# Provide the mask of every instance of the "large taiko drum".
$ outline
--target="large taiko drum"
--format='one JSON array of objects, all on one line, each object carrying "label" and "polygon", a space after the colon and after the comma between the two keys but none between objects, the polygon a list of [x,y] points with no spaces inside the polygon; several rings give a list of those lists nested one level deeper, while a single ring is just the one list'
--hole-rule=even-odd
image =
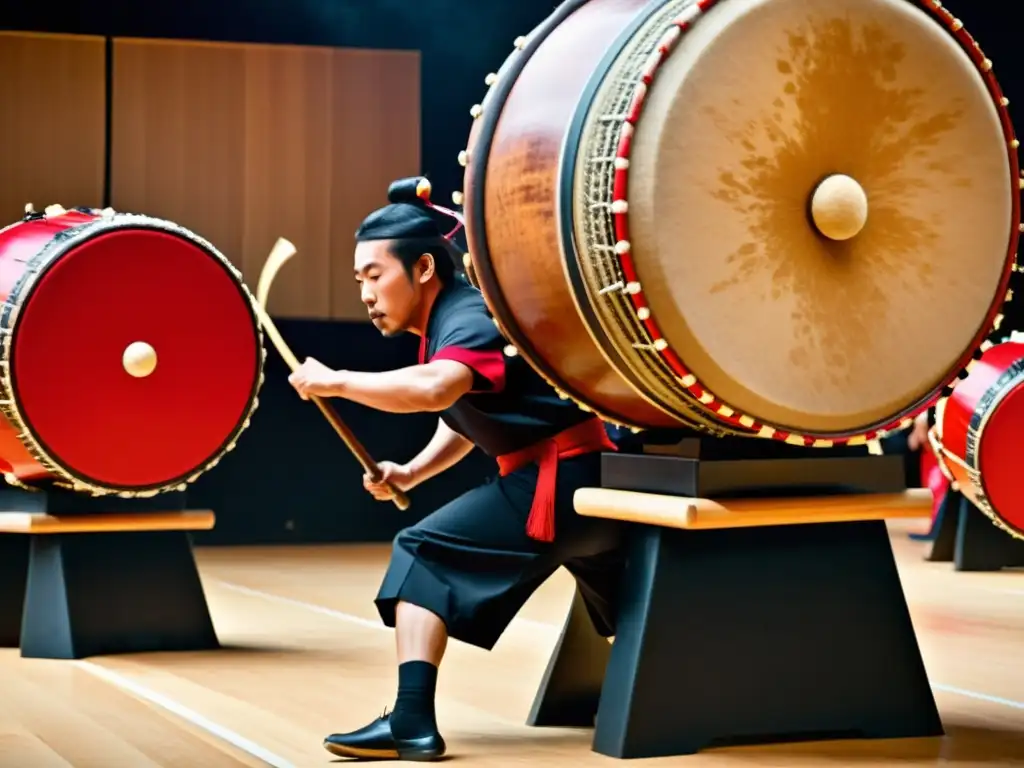
[{"label": "large taiko drum", "polygon": [[1012,272],[1020,219],[1017,144],[991,64],[958,21],[937,3],[908,0],[569,0],[515,46],[477,107],[463,162],[470,271],[510,344],[562,393],[608,420],[640,428],[692,427],[718,434],[759,435],[802,445],[862,444],[908,424],[956,379],[998,321]]},{"label": "large taiko drum", "polygon": [[955,385],[950,395],[937,403],[935,424],[929,432],[929,438],[940,468],[952,485],[974,504],[999,527],[1016,538],[1024,539],[1024,495],[1021,491],[1021,457],[1024,453],[1024,337],[1012,338],[987,350],[972,367],[967,377]]},{"label": "large taiko drum", "polygon": [[32,214],[0,231],[0,418],[0,467],[9,483],[33,486],[53,484],[96,495],[144,496],[182,488],[215,465],[248,425],[263,377],[262,335],[250,294],[233,265],[207,241],[177,224],[140,215],[62,209],[45,214]]}]

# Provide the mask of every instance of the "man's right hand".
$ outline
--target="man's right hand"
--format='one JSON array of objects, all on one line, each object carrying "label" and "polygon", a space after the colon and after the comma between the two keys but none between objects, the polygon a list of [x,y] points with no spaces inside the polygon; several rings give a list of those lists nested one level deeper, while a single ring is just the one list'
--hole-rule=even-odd
[{"label": "man's right hand", "polygon": [[386,461],[377,463],[382,475],[378,482],[373,482],[368,474],[364,474],[363,479],[364,488],[378,501],[391,501],[395,497],[388,483],[402,491],[409,491],[416,483],[411,470],[408,465],[401,465]]}]

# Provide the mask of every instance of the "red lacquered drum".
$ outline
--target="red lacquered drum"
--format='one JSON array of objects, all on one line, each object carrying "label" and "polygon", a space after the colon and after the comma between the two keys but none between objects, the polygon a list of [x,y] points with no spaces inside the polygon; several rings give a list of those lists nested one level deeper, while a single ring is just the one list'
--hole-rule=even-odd
[{"label": "red lacquered drum", "polygon": [[929,435],[939,465],[952,484],[1003,530],[1017,538],[1024,539],[1024,486],[1022,482],[1021,458],[1024,454],[1024,342],[1006,341],[987,350],[973,366],[965,379],[957,383],[949,397],[939,401],[936,410],[936,422]]},{"label": "red lacquered drum", "polygon": [[237,271],[208,241],[173,223],[139,215],[72,211],[48,215],[32,214],[0,232],[0,411],[0,467],[10,483],[54,482],[89,494],[149,495],[182,488],[217,463],[246,427],[256,405],[264,358],[262,335],[250,294]]},{"label": "red lacquered drum", "polygon": [[610,421],[641,428],[693,427],[715,434],[755,435],[799,445],[863,444],[909,424],[953,383],[998,322],[1014,263],[1020,224],[1017,142],[992,64],[957,19],[933,0],[567,0],[526,36],[488,82],[463,152],[466,226],[471,272],[510,345],[567,397]]}]

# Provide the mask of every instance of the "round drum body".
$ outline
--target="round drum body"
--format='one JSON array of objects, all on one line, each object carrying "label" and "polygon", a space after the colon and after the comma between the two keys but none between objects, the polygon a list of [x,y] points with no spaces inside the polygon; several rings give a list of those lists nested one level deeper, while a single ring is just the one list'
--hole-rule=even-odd
[{"label": "round drum body", "polygon": [[[959,23],[935,3],[895,0],[569,0],[524,39],[493,79],[474,121],[465,155],[465,206],[472,273],[504,334],[533,367],[561,392],[610,421],[642,428],[687,426],[721,434],[760,435],[803,445],[861,444],[907,424],[949,387],[997,322],[1012,273],[1020,219],[1016,140],[990,64]],[[848,175],[868,210],[852,237],[827,238],[811,202],[823,180]]]},{"label": "round drum body", "polygon": [[34,214],[0,231],[0,465],[10,483],[50,482],[97,495],[140,496],[181,489],[214,466],[248,425],[263,378],[262,334],[250,295],[238,271],[209,243],[177,224],[140,215],[72,211],[51,215]]},{"label": "round drum body", "polygon": [[929,434],[939,464],[948,480],[998,526],[1011,535],[1024,540],[1024,504],[1020,484],[1020,459],[1024,442],[1024,342],[1007,341],[989,348],[972,367],[966,378],[956,384],[949,396],[940,402],[936,415],[936,423]]}]

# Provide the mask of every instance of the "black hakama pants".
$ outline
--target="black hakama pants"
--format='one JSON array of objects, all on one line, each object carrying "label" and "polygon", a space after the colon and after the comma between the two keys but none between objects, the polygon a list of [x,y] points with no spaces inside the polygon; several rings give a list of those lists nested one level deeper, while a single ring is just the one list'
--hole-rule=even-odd
[{"label": "black hakama pants", "polygon": [[597,632],[606,637],[614,636],[618,587],[625,561],[623,526],[619,522],[578,516],[572,505],[576,488],[600,486],[600,452],[559,460],[555,508],[555,541],[548,544],[527,536],[526,527],[539,472],[535,462],[465,493],[395,536],[391,560],[375,602],[385,625],[395,626],[395,607],[399,600],[417,605],[442,618],[450,637],[489,651],[534,591],[562,565],[574,576]]}]

